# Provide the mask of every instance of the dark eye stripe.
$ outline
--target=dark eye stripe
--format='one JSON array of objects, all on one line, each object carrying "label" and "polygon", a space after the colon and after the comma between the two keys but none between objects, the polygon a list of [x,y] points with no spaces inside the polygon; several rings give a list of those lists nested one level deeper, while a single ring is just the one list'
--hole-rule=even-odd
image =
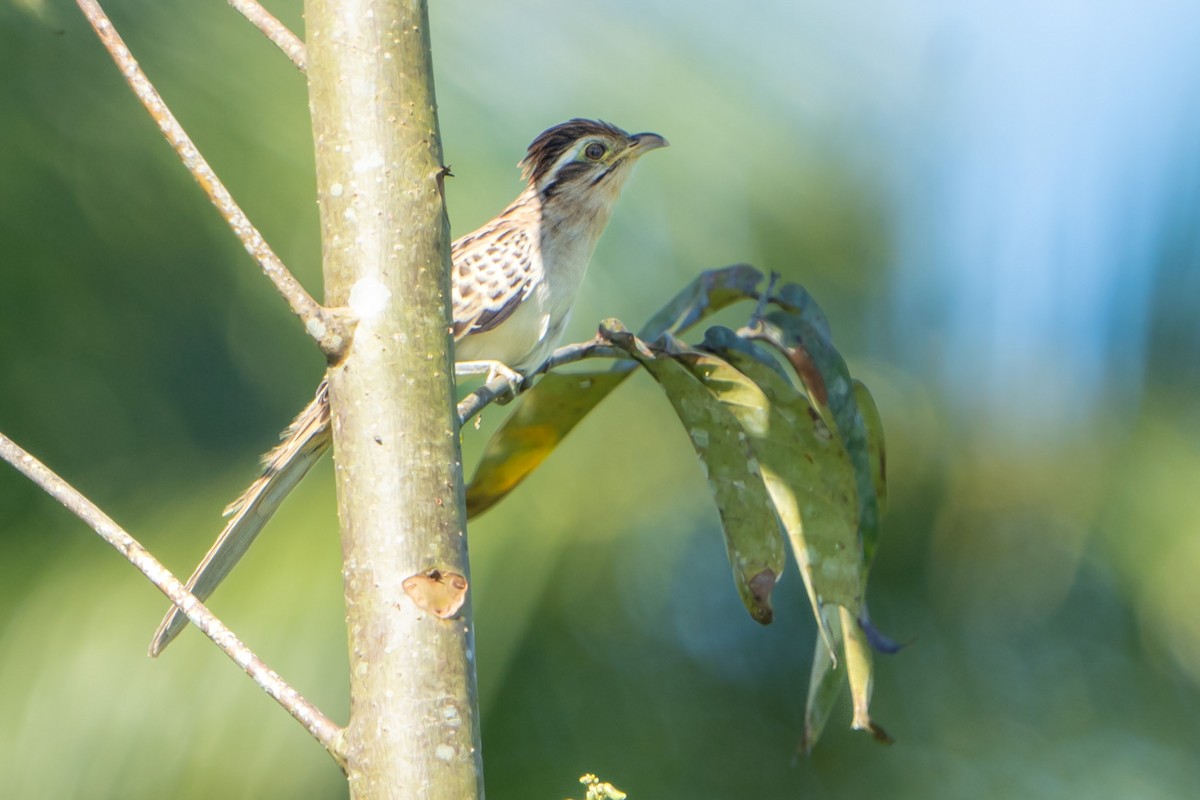
[{"label": "dark eye stripe", "polygon": [[610,167],[597,176],[590,182],[589,186],[593,187],[595,186],[604,179],[610,174],[611,174],[614,168]]},{"label": "dark eye stripe", "polygon": [[542,193],[543,198],[552,197],[563,185],[575,181],[583,175],[592,172],[592,165],[576,162],[572,162],[561,167],[555,175],[554,180],[546,186]]}]

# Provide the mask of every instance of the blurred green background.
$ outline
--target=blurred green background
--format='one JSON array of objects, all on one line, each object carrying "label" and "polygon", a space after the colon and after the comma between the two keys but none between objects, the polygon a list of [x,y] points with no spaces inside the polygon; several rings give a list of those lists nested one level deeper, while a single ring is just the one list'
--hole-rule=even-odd
[{"label": "blurred green background", "polygon": [[[849,730],[848,701],[811,758],[795,762],[814,632],[797,576],[779,587],[775,625],[754,625],[737,602],[703,477],[667,405],[646,379],[624,385],[522,489],[471,527],[488,797],[563,798],[592,770],[639,798],[1185,798],[1200,784],[1200,322],[1200,8],[1193,3],[893,3],[568,2],[463,0],[430,5],[452,228],[461,235],[488,218],[520,189],[514,163],[541,129],[578,114],[667,135],[673,147],[641,163],[599,248],[569,336],[584,339],[606,315],[636,325],[700,270],[743,260],[807,285],[829,312],[838,344],[878,398],[889,438],[891,501],[869,597],[876,624],[911,647],[877,663],[874,715],[899,741],[886,749]],[[255,473],[256,457],[311,395],[322,360],[156,133],[71,3],[0,2],[0,428],[80,487],[182,575],[188,572],[220,526],[219,511]],[[157,663],[143,655],[165,601],[108,547],[9,468],[0,469],[0,797],[342,797],[342,776],[313,742],[200,636],[190,632]],[[321,279],[304,79],[224,3],[112,1],[111,16],[184,124],[286,262],[314,290]],[[327,462],[308,479],[212,604],[254,649],[337,719],[345,719],[347,678],[332,484]],[[464,440],[469,464],[504,411],[494,408]],[[268,4],[299,30],[298,2]]]}]

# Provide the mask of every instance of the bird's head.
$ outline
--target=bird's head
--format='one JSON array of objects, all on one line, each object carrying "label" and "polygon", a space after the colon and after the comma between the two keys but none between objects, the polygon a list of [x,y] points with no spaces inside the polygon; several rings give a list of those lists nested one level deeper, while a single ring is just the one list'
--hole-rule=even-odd
[{"label": "bird's head", "polygon": [[526,156],[520,163],[525,178],[544,203],[558,202],[611,205],[631,171],[633,165],[642,154],[668,145],[667,140],[658,134],[648,133],[630,134],[605,122],[582,119],[574,119],[544,131],[530,145]]}]

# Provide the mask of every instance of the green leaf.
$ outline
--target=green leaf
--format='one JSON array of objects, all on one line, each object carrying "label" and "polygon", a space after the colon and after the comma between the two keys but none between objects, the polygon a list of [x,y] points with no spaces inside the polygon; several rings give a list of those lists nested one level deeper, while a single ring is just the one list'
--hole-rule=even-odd
[{"label": "green leaf", "polygon": [[675,335],[689,328],[710,314],[735,302],[756,298],[757,288],[763,277],[761,272],[749,265],[739,264],[702,273],[653,316],[638,332],[638,337],[644,341],[654,341],[668,333]]},{"label": "green leaf", "polygon": [[[858,528],[858,509],[854,471],[842,443],[811,408],[808,401],[780,371],[774,359],[751,342],[739,339],[734,332],[720,327],[709,329],[703,346],[724,360],[692,353],[677,356],[721,399],[727,403],[749,436],[777,514],[786,531],[825,643],[834,652],[834,641],[825,621],[824,606],[831,603],[858,611],[862,601],[862,556]],[[750,413],[751,405],[741,398],[756,397],[757,407]]]},{"label": "green leaf", "polygon": [[807,315],[783,311],[772,312],[763,321],[755,335],[779,349],[792,365],[806,388],[815,408],[842,439],[854,469],[859,511],[859,532],[865,547],[869,542],[873,553],[879,537],[879,508],[866,426],[857,404],[852,381],[845,362],[815,321],[815,303],[811,303]]},{"label": "green leaf", "polygon": [[[886,473],[886,453],[882,421],[876,404],[868,389],[861,381],[853,379],[853,391],[857,406],[866,434],[866,445],[877,506],[877,512],[880,517],[885,513],[887,498]],[[868,536],[869,531],[864,531],[864,552],[868,570],[873,560],[878,544],[880,528],[877,524],[873,530],[873,535]]]},{"label": "green leaf", "polygon": [[[774,345],[788,359],[821,417],[832,426],[844,446],[853,468],[858,507],[859,561],[857,568],[864,596],[868,570],[879,541],[881,504],[886,501],[885,468],[881,420],[872,398],[861,383],[852,380],[845,362],[832,344],[818,307],[809,298],[792,309],[773,312],[760,322],[752,335]],[[859,606],[845,606],[839,609],[841,636],[834,636],[835,646],[830,649],[830,660],[836,658],[839,646],[843,653],[854,707],[853,728],[869,730],[879,741],[891,741],[885,732],[869,718],[873,663],[865,597]],[[803,746],[811,749],[827,716],[832,688],[826,683],[836,680],[830,667],[815,660]],[[895,646],[877,633],[875,638],[890,650]]]},{"label": "green leaf", "polygon": [[[873,647],[887,652],[898,648],[870,625],[865,599],[866,575],[878,545],[880,516],[886,503],[886,460],[882,424],[873,399],[863,384],[853,378],[832,342],[827,319],[809,292],[792,284],[772,293],[769,302],[778,309],[760,318],[762,306],[742,335],[721,327],[710,329],[702,349],[690,348],[672,336],[734,301],[757,298],[762,276],[751,267],[736,266],[703,274],[644,325],[640,340],[615,321],[602,324],[600,333],[630,357],[606,370],[548,374],[522,396],[519,405],[489,443],[468,490],[468,511],[474,516],[500,500],[538,466],[577,423],[640,364],[663,388],[702,462],[718,508],[738,592],[754,620],[771,621],[770,594],[784,567],[778,525],[787,532],[821,632],[814,654],[802,746],[807,751],[818,741],[844,684],[850,685],[855,729],[866,729],[883,742],[891,739],[870,717]],[[773,346],[792,366],[791,372],[752,338]]]},{"label": "green leaf", "polygon": [[[683,425],[704,468],[722,523],[729,557],[737,589],[752,618],[765,625],[773,619],[769,596],[784,567],[785,558],[782,540],[758,460],[740,420],[765,430],[768,411],[766,397],[750,380],[735,380],[741,375],[715,357],[690,351],[654,353],[615,321],[607,321],[601,329],[603,335],[641,364],[659,383]],[[721,384],[721,376],[728,379],[719,388],[720,400],[709,391],[713,384]],[[697,372],[721,372],[699,380]]]},{"label": "green leaf", "polygon": [[806,322],[827,341],[832,341],[831,327],[825,314],[811,294],[802,286],[795,284],[787,284],[777,291],[772,299],[784,310],[790,312]]},{"label": "green leaf", "polygon": [[[474,517],[501,500],[535,470],[576,425],[633,371],[634,365],[628,362],[619,362],[608,369],[569,374],[557,373],[546,374],[518,399],[515,412],[505,420],[489,441],[466,491],[468,516]],[[754,298],[763,274],[748,265],[735,265],[702,273],[643,326],[641,337],[655,340],[665,333],[678,333],[711,314],[737,301]]]},{"label": "green leaf", "polygon": [[814,651],[814,658],[811,670],[808,696],[806,704],[804,732],[800,747],[805,754],[809,754],[819,739],[846,682],[841,673],[836,669],[837,663],[835,652],[841,651],[843,638],[841,631],[840,613],[830,613],[828,620],[822,622],[822,627],[831,629],[834,651],[824,638],[818,638]]}]

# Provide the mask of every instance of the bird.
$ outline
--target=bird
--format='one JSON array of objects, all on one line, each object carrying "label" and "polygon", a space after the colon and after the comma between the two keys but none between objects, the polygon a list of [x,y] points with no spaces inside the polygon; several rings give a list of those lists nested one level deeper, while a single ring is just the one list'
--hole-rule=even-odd
[{"label": "bird", "polygon": [[[451,244],[452,329],[457,376],[502,375],[515,383],[541,365],[560,339],[596,245],[636,161],[644,154],[669,145],[665,138],[655,133],[630,134],[604,121],[576,118],[546,129],[533,140],[519,166],[525,186],[522,192],[492,220]],[[328,388],[323,379],[310,403],[281,434],[281,443],[262,457],[262,474],[225,509],[226,525],[186,584],[201,602],[207,599],[240,559],[292,489],[330,446]],[[187,625],[186,615],[173,605],[155,632],[149,653],[156,657]]]}]

